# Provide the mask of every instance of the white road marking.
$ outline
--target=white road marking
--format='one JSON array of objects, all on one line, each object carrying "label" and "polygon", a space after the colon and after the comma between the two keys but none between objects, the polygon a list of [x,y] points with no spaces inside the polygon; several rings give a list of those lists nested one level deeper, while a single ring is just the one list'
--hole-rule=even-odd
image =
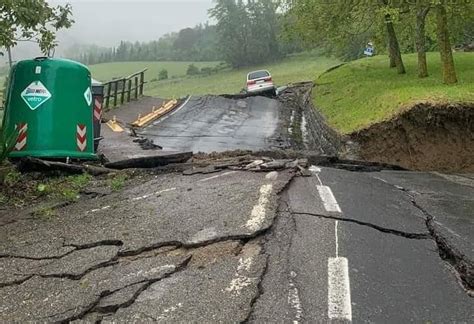
[{"label": "white road marking", "polygon": [[264,177],[268,180],[275,181],[277,180],[279,175],[277,171],[274,171],[269,173]]},{"label": "white road marking", "polygon": [[322,170],[318,167],[313,165],[311,167],[310,165],[309,171],[313,173],[316,177],[320,185],[322,186],[323,184],[319,176],[319,174]]},{"label": "white road marking", "polygon": [[[436,224],[443,227],[445,229],[451,234],[459,238],[462,238],[462,236],[451,229],[442,223],[441,223],[437,221],[435,221]],[[463,239],[465,239],[464,237]]]},{"label": "white road marking", "polygon": [[294,111],[296,110],[292,110],[292,113],[290,119],[290,124],[288,128],[288,131],[291,136],[293,133],[293,124],[296,112]]},{"label": "white road marking", "polygon": [[295,316],[295,320],[293,320],[293,324],[298,324],[302,318],[303,312],[303,311],[300,298],[298,289],[294,283],[292,279],[296,277],[296,273],[292,271],[290,274],[291,276],[289,285],[288,298],[288,302],[290,306],[294,309],[296,313]]},{"label": "white road marking", "polygon": [[163,320],[168,318],[171,314],[169,314],[174,312],[180,308],[184,307],[182,303],[178,303],[176,306],[172,306],[163,310],[163,312],[155,319],[159,320]]},{"label": "white road marking", "polygon": [[308,138],[308,134],[307,121],[305,115],[303,114],[301,122],[301,132],[303,139],[303,144],[304,144],[307,149],[308,147],[309,142]]},{"label": "white road marking", "polygon": [[273,186],[270,184],[264,184],[260,189],[260,194],[259,199],[257,203],[252,210],[250,219],[247,221],[246,226],[249,230],[255,231],[259,229],[265,219],[266,213],[266,208],[269,202],[269,199],[272,193]]},{"label": "white road marking", "polygon": [[387,184],[389,183],[387,181],[383,179],[378,177],[374,177],[374,178]]},{"label": "white road marking", "polygon": [[106,210],[112,207],[110,206],[106,206],[101,208],[91,210],[86,212],[86,214],[95,213],[101,211]]},{"label": "white road marking", "polygon": [[352,321],[352,311],[350,290],[350,286],[348,264],[348,259],[343,257],[337,257],[335,258],[329,258],[328,263],[328,316],[330,320],[343,320]]},{"label": "white road marking", "polygon": [[[348,259],[344,257],[339,257],[339,240],[338,233],[339,221],[335,219],[335,245],[336,249],[335,258],[329,258],[328,263],[328,316],[330,320],[343,320],[352,322],[352,311],[349,274]],[[343,213],[330,187],[324,186],[319,176],[321,169],[315,166],[311,166],[309,169],[317,178],[319,182],[317,189],[325,208],[329,212]]]},{"label": "white road marking", "polygon": [[189,96],[187,100],[178,108],[172,112],[159,119],[155,122],[154,121],[153,125],[156,125],[167,119],[172,116],[180,110],[185,107],[192,97],[193,96]]},{"label": "white road marking", "polygon": [[230,283],[229,287],[225,288],[226,291],[233,293],[237,295],[240,295],[242,289],[252,284],[257,278],[251,278],[241,272],[249,272],[253,263],[253,257],[247,257],[245,258],[240,258],[239,263],[235,277]]},{"label": "white road marking", "polygon": [[230,175],[236,173],[236,171],[232,171],[224,173],[218,175],[203,179],[202,179],[197,182],[204,182],[215,179],[225,176]]},{"label": "white road marking", "polygon": [[322,200],[325,208],[328,212],[335,212],[340,213],[342,212],[333,194],[332,190],[327,186],[319,185],[318,184],[317,189]]},{"label": "white road marking", "polygon": [[142,200],[155,196],[157,196],[163,193],[173,191],[177,189],[175,188],[169,188],[171,189],[167,189],[155,192],[155,193],[150,194],[139,197],[132,198],[132,201],[138,201]]}]

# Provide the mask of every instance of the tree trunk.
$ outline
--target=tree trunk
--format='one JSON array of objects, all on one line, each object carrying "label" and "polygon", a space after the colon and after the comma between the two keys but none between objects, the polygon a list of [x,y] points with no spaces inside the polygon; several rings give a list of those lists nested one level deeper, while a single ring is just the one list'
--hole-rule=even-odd
[{"label": "tree trunk", "polygon": [[[392,44],[390,44],[389,45],[389,49],[388,47],[389,53],[389,66],[390,68],[394,68],[398,65],[396,65],[395,57],[392,53],[391,48],[393,48]],[[389,43],[390,43],[391,39],[389,37]]]},{"label": "tree trunk", "polygon": [[394,61],[397,68],[399,74],[405,74],[406,72],[403,62],[398,41],[391,17],[390,15],[385,15],[385,23],[386,23],[389,42],[389,51],[390,59]]},{"label": "tree trunk", "polygon": [[423,78],[428,77],[428,71],[427,64],[425,42],[426,44],[426,36],[425,29],[426,17],[430,9],[429,7],[424,8],[420,6],[417,10],[416,21],[416,33],[415,38],[416,48],[418,55],[418,77]]},{"label": "tree trunk", "polygon": [[12,57],[11,48],[9,47],[7,47],[8,61],[10,70],[12,67]]},{"label": "tree trunk", "polygon": [[443,77],[444,83],[448,84],[452,84],[457,83],[457,79],[453,57],[449,34],[446,9],[443,4],[438,4],[436,7],[436,14],[437,36],[438,45],[440,53],[442,65],[443,73]]}]

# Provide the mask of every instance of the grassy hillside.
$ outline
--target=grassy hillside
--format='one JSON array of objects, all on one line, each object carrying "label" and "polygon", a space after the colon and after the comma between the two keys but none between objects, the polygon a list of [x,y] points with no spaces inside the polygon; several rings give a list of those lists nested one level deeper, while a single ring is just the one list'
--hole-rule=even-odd
[{"label": "grassy hillside", "polygon": [[380,56],[358,60],[323,75],[317,80],[318,86],[314,97],[315,105],[322,110],[328,119],[329,123],[343,133],[349,133],[393,116],[402,109],[416,102],[425,100],[441,102],[454,101],[474,101],[474,53],[455,53],[455,60],[459,81],[458,85],[448,86],[443,84],[442,80],[439,53],[428,53],[428,62],[430,77],[421,80],[417,76],[417,65],[416,54],[405,55],[404,60],[407,70],[407,75],[398,75],[395,70],[388,69],[388,59],[384,56]]},{"label": "grassy hillside", "polygon": [[271,72],[274,80],[277,85],[283,85],[292,82],[307,80],[313,80],[326,69],[339,63],[339,61],[335,59],[320,57],[309,54],[292,56],[280,62],[237,70],[222,71],[216,75],[207,76],[189,77],[171,80],[151,82],[146,87],[146,94],[159,97],[178,97],[190,94],[191,95],[237,93],[244,87],[247,73],[252,70],[267,69]]},{"label": "grassy hillside", "polygon": [[186,75],[187,68],[190,64],[194,64],[200,68],[205,67],[214,67],[220,63],[218,62],[118,62],[114,63],[108,63],[93,65],[89,67],[91,71],[93,78],[102,81],[109,81],[115,78],[125,77],[146,68],[149,68],[145,75],[147,81],[158,78],[159,71],[163,69],[168,70],[168,74],[170,78],[175,77],[181,77]]}]

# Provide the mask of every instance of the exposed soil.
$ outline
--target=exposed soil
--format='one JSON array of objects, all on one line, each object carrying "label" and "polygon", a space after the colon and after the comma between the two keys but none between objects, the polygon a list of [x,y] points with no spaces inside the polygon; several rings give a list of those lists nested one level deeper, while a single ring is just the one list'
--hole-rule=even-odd
[{"label": "exposed soil", "polygon": [[455,172],[474,172],[474,103],[458,104],[444,104],[420,103],[390,120],[373,125],[365,129],[349,135],[358,147],[358,154],[362,159],[398,165],[411,170]]}]

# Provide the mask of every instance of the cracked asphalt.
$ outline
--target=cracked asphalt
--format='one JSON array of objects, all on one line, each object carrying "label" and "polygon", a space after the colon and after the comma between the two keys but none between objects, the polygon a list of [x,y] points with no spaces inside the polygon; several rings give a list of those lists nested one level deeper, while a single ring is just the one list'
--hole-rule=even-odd
[{"label": "cracked asphalt", "polygon": [[179,109],[167,116],[155,122],[140,133],[161,146],[167,151],[220,152],[239,149],[244,150],[253,150],[288,147],[287,134],[280,134],[287,131],[282,125],[282,106],[280,101],[260,96],[244,98],[239,100],[229,99],[219,96],[204,96],[202,97],[192,97]]},{"label": "cracked asphalt", "polygon": [[85,198],[76,203],[57,208],[57,216],[47,220],[24,215],[0,227],[0,323],[44,322],[77,323],[135,323],[150,322],[173,323],[216,323],[239,322],[261,323],[368,322],[394,322],[470,323],[474,321],[473,293],[474,289],[473,261],[474,186],[471,176],[392,171],[372,172],[355,172],[313,166],[304,177],[295,168],[276,172],[224,171],[217,173],[186,176],[176,173],[146,174],[139,185],[126,187],[119,191]]}]

